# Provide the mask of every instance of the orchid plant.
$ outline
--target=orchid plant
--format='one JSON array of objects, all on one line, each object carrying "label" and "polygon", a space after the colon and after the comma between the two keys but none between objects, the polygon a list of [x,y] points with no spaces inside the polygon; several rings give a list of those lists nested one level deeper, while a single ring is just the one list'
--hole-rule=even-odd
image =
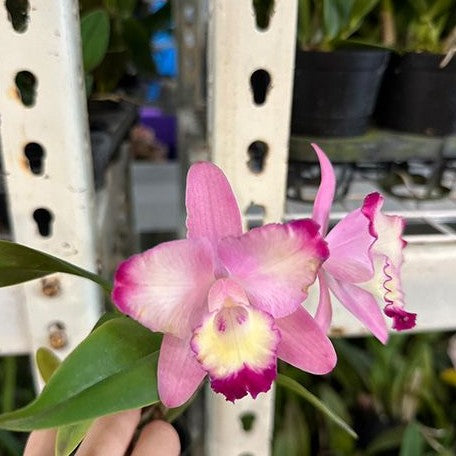
[{"label": "orchid plant", "polygon": [[[414,327],[416,315],[405,311],[400,276],[404,243],[401,237],[404,225],[401,217],[385,215],[381,212],[383,198],[376,193],[367,196],[363,207],[349,214],[327,234],[329,214],[334,194],[335,180],[333,168],[322,150],[313,145],[321,165],[322,180],[315,202],[312,218],[265,225],[243,233],[239,208],[232,190],[222,171],[210,162],[195,163],[189,170],[186,190],[187,238],[161,244],[120,264],[115,274],[113,287],[100,277],[56,258],[14,243],[0,241],[0,286],[7,286],[58,272],[74,274],[93,280],[103,287],[119,311],[105,315],[93,331],[55,371],[58,362],[46,349],[40,350],[37,361],[48,382],[40,396],[25,408],[0,416],[0,427],[21,431],[59,426],[60,442],[70,439],[72,444],[63,447],[74,448],[87,430],[87,421],[108,413],[160,403],[169,408],[181,407],[192,397],[206,376],[213,390],[232,402],[249,394],[254,398],[270,389],[274,380],[300,394],[350,432],[346,425],[303,387],[289,378],[277,375],[277,360],[281,359],[302,370],[318,375],[330,372],[336,364],[336,354],[327,333],[331,322],[330,290],[382,343],[387,341],[387,328],[381,309],[393,320],[393,328],[399,330]],[[319,306],[314,318],[305,307],[308,290],[318,278],[320,288]]]}]

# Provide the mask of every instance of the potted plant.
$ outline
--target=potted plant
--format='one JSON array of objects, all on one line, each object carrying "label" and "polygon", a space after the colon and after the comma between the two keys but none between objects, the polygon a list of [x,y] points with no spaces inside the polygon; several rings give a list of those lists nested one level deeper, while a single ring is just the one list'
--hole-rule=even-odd
[{"label": "potted plant", "polygon": [[456,60],[453,56],[456,49],[456,0],[428,0],[414,1],[403,2],[399,1],[389,3],[390,13],[390,26],[395,32],[395,46],[398,52],[393,55],[383,82],[376,111],[376,119],[379,125],[396,130],[427,135],[446,135],[456,133]]},{"label": "potted plant", "polygon": [[379,85],[389,57],[389,51],[375,46],[381,41],[369,32],[364,37],[358,32],[364,24],[367,31],[367,17],[378,4],[380,0],[300,0],[298,20],[298,47],[296,53],[296,63],[293,102],[292,133],[322,136],[355,136],[365,132],[374,107]]},{"label": "potted plant", "polygon": [[153,33],[168,26],[170,21],[170,8],[169,4],[154,12],[148,11],[141,0],[80,0],[81,31],[82,51],[86,90],[88,97],[88,107],[96,187],[100,187],[103,182],[104,172],[123,140],[128,134],[128,130],[137,117],[137,102],[132,103],[127,100],[132,98],[138,99],[139,86],[137,75],[148,77],[155,76],[155,67],[152,55],[151,40]]}]

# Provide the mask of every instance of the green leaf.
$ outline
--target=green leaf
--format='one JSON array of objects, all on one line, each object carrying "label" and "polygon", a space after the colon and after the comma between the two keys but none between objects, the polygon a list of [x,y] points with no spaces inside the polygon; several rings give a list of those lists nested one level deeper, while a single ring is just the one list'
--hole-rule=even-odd
[{"label": "green leaf", "polygon": [[311,437],[308,424],[305,416],[296,399],[289,398],[285,404],[283,420],[278,431],[276,433],[273,443],[273,456],[311,456]]},{"label": "green leaf", "polygon": [[[351,426],[351,417],[347,407],[345,395],[341,396],[330,386],[323,382],[319,387],[318,391],[321,399],[329,408]],[[332,448],[337,448],[340,452],[342,454],[346,455],[353,454],[355,446],[355,441],[345,432],[332,422],[329,418],[325,417],[325,419],[328,423],[328,430],[330,446]]]},{"label": "green leaf", "polygon": [[298,0],[298,31],[297,29],[299,44],[304,49],[308,45],[311,37],[311,25],[310,0]]},{"label": "green leaf", "polygon": [[94,420],[90,419],[81,422],[60,427],[57,432],[55,448],[55,456],[70,456],[84,438],[93,421]]},{"label": "green leaf", "polygon": [[93,74],[89,73],[86,73],[85,76],[85,90],[87,98],[90,97],[91,94],[93,90],[94,80]]},{"label": "green leaf", "polygon": [[446,13],[451,11],[451,8],[455,8],[454,1],[455,0],[436,0],[436,1],[432,3],[432,5],[429,10],[428,14],[431,19],[435,19],[439,16]]},{"label": "green leaf", "polygon": [[341,34],[341,39],[346,39],[358,30],[361,26],[363,21],[368,14],[376,7],[380,0],[355,0],[352,8],[350,13],[350,17],[347,24],[344,28]]},{"label": "green leaf", "polygon": [[85,72],[91,72],[101,63],[107,51],[110,37],[110,25],[108,13],[103,8],[89,12],[81,17],[81,28],[82,50],[84,68]]},{"label": "green leaf", "polygon": [[323,19],[325,35],[324,41],[328,42],[338,37],[339,33],[348,22],[349,18],[349,14],[352,8],[353,0],[323,0]]},{"label": "green leaf", "polygon": [[[55,447],[55,456],[70,456],[71,454],[81,442],[85,436],[93,420],[86,420],[79,423],[59,427],[57,431]],[[39,372],[46,384],[57,369],[61,363],[60,359],[50,350],[44,347],[38,349],[36,356],[36,360]],[[103,318],[111,314],[105,314],[99,321],[96,327],[104,322]]]},{"label": "green leaf", "polygon": [[152,59],[150,40],[150,35],[144,25],[136,19],[132,18],[128,18],[122,22],[123,33],[123,37],[127,46],[133,61],[139,70],[148,74],[153,75],[155,72],[155,66]]},{"label": "green leaf", "polygon": [[95,325],[92,330],[93,331],[107,322],[113,319],[118,318],[125,318],[125,315],[121,313],[118,311],[108,311],[110,312],[105,312],[99,319]]},{"label": "green leaf", "polygon": [[138,408],[159,402],[156,380],[156,373],[161,336],[150,331],[127,317],[111,319],[96,329],[66,358],[51,378],[39,397],[33,402],[25,407],[14,412],[0,415],[0,428],[22,431],[55,427],[71,424],[124,410]]},{"label": "green leaf", "polygon": [[44,382],[47,383],[52,375],[57,369],[61,363],[61,360],[49,349],[45,347],[41,347],[37,350],[36,357],[36,362],[41,376]]},{"label": "green leaf", "polygon": [[0,430],[0,454],[3,456],[18,456],[23,455],[24,448],[23,447],[23,443],[13,433],[6,431]]},{"label": "green leaf", "polygon": [[105,93],[114,91],[125,73],[128,61],[129,61],[128,51],[125,47],[125,49],[113,51],[108,51],[105,58],[99,67],[98,66],[94,73],[94,79],[97,92]]},{"label": "green leaf", "polygon": [[378,454],[382,454],[388,451],[398,450],[401,444],[403,438],[404,432],[404,426],[400,425],[390,429],[385,430],[375,437],[375,439],[370,443],[365,452],[365,456],[373,456]]},{"label": "green leaf", "polygon": [[352,428],[331,410],[313,394],[297,382],[294,380],[282,374],[278,374],[276,382],[278,385],[286,388],[298,395],[310,403],[318,409],[322,413],[331,420],[337,425],[343,429],[354,438],[357,439],[358,437]]},{"label": "green leaf", "polygon": [[111,289],[111,285],[99,276],[58,258],[16,243],[0,240],[0,287],[3,287],[20,283],[46,276],[53,273],[60,272],[66,273],[83,277],[93,281],[101,286],[106,292],[110,293]]},{"label": "green leaf", "polygon": [[415,422],[410,422],[407,427],[404,434],[399,455],[400,456],[420,456],[424,454],[424,441],[417,423]]}]

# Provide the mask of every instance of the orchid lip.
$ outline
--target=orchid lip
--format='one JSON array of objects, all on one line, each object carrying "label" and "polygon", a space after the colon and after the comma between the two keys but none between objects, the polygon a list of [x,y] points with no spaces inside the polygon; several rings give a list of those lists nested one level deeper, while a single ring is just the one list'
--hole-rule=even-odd
[{"label": "orchid lip", "polygon": [[[254,308],[247,303],[240,303],[227,293],[223,300],[223,305],[209,314],[200,326],[195,329],[191,343],[191,347],[203,369],[208,373],[213,390],[224,394],[227,400],[232,401],[241,398],[248,394],[255,398],[260,392],[267,392],[276,376],[277,348],[280,338],[280,333],[276,326],[273,318],[266,313]],[[228,280],[214,284],[211,295],[216,301],[221,302],[221,294],[230,290],[234,293],[239,293],[239,288]],[[237,295],[242,298],[242,294]]]}]

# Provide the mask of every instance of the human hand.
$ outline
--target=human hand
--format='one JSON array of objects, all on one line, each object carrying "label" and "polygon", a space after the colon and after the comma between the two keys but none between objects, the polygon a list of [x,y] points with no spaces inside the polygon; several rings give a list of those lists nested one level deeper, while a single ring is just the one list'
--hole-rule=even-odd
[{"label": "human hand", "polygon": [[[100,418],[95,421],[77,451],[75,456],[124,456],[129,446],[140,420],[140,410],[131,410]],[[180,452],[180,443],[178,435],[174,428],[168,423],[156,420],[149,423],[144,427],[130,456],[177,456]],[[32,432],[29,438],[25,449],[24,456],[54,456],[56,430],[42,430]]]}]

